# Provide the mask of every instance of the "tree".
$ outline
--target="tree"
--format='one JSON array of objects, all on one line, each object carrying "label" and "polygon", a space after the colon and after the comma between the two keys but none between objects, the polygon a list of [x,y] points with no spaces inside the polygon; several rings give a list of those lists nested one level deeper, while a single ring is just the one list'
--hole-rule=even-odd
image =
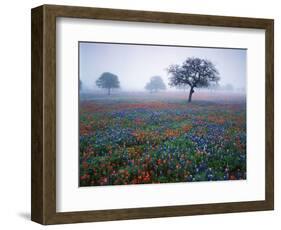
[{"label": "tree", "polygon": [[153,91],[156,92],[159,90],[164,90],[166,89],[166,85],[165,84],[160,76],[154,76],[152,77],[151,77],[149,82],[146,84],[145,89],[149,91],[150,91],[151,94]]},{"label": "tree", "polygon": [[113,74],[109,72],[105,72],[96,80],[96,84],[99,88],[103,88],[107,89],[108,95],[110,95],[111,91],[111,89],[116,88],[120,88],[120,83],[118,79],[118,76]]},{"label": "tree", "polygon": [[79,80],[79,88],[80,92],[82,88],[82,82],[83,81]]},{"label": "tree", "polygon": [[227,91],[233,91],[234,89],[233,85],[231,84],[226,84],[223,89]]},{"label": "tree", "polygon": [[220,85],[216,83],[213,83],[209,85],[209,89],[212,91],[216,91],[221,89]]},{"label": "tree", "polygon": [[188,85],[190,88],[188,102],[191,102],[192,98],[192,94],[195,92],[193,88],[198,88],[209,87],[211,83],[215,82],[216,84],[220,80],[219,73],[214,64],[210,61],[206,59],[195,58],[191,57],[193,58],[188,58],[184,61],[182,65],[172,65],[167,69],[168,73],[172,76],[168,79],[170,80],[169,84],[172,86],[179,86]]}]

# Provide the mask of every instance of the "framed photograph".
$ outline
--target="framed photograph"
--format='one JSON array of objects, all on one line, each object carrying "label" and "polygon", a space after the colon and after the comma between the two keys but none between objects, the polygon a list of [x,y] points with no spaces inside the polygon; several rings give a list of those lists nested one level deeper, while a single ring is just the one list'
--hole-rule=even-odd
[{"label": "framed photograph", "polygon": [[270,19],[247,18],[109,9],[50,5],[45,5],[32,9],[32,201],[31,220],[43,224],[54,224],[192,215],[267,210],[274,209],[274,28],[274,21]]}]

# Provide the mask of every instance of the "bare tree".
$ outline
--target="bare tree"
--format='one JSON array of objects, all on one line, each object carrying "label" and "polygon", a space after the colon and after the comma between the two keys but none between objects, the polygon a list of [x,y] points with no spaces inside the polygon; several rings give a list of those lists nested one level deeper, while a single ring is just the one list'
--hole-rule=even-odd
[{"label": "bare tree", "polygon": [[197,58],[191,57],[193,58],[188,58],[184,61],[182,65],[172,65],[167,69],[168,73],[172,76],[168,79],[170,80],[169,85],[174,86],[178,86],[189,85],[190,89],[188,100],[188,102],[191,102],[194,91],[195,93],[194,88],[198,88],[209,87],[212,82],[216,83],[220,80],[219,73],[215,66],[210,60]]}]

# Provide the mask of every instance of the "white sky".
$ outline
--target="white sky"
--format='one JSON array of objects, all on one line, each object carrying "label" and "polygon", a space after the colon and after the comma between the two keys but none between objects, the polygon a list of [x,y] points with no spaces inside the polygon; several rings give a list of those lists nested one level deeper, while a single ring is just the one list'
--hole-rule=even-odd
[{"label": "white sky", "polygon": [[95,82],[103,72],[110,72],[119,76],[120,85],[123,90],[144,90],[145,85],[149,80],[151,76],[158,75],[162,77],[168,88],[168,75],[166,69],[172,64],[181,64],[186,58],[191,57],[205,58],[214,63],[220,74],[221,79],[219,85],[232,84],[236,88],[245,88],[246,82],[246,55],[247,51],[243,49],[205,48],[191,47],[182,47],[143,45],[114,44],[106,43],[98,43],[80,42],[80,52],[79,56],[80,60],[80,71],[79,75],[84,87],[91,88],[96,87]]}]

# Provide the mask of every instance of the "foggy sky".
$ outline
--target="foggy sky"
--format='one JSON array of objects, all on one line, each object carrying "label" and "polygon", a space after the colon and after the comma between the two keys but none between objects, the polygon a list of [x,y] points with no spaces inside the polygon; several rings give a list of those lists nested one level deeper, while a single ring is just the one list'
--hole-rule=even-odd
[{"label": "foggy sky", "polygon": [[157,75],[161,76],[169,90],[168,81],[169,77],[166,70],[171,64],[182,64],[186,58],[191,57],[205,58],[214,63],[220,74],[220,85],[232,84],[234,88],[245,88],[246,84],[246,49],[240,49],[205,48],[191,47],[154,46],[148,45],[137,45],[98,43],[80,42],[79,63],[80,61],[79,76],[84,88],[96,88],[95,81],[100,77],[103,72],[110,72],[118,76],[122,90],[144,90],[145,84],[149,81],[150,77]]}]

